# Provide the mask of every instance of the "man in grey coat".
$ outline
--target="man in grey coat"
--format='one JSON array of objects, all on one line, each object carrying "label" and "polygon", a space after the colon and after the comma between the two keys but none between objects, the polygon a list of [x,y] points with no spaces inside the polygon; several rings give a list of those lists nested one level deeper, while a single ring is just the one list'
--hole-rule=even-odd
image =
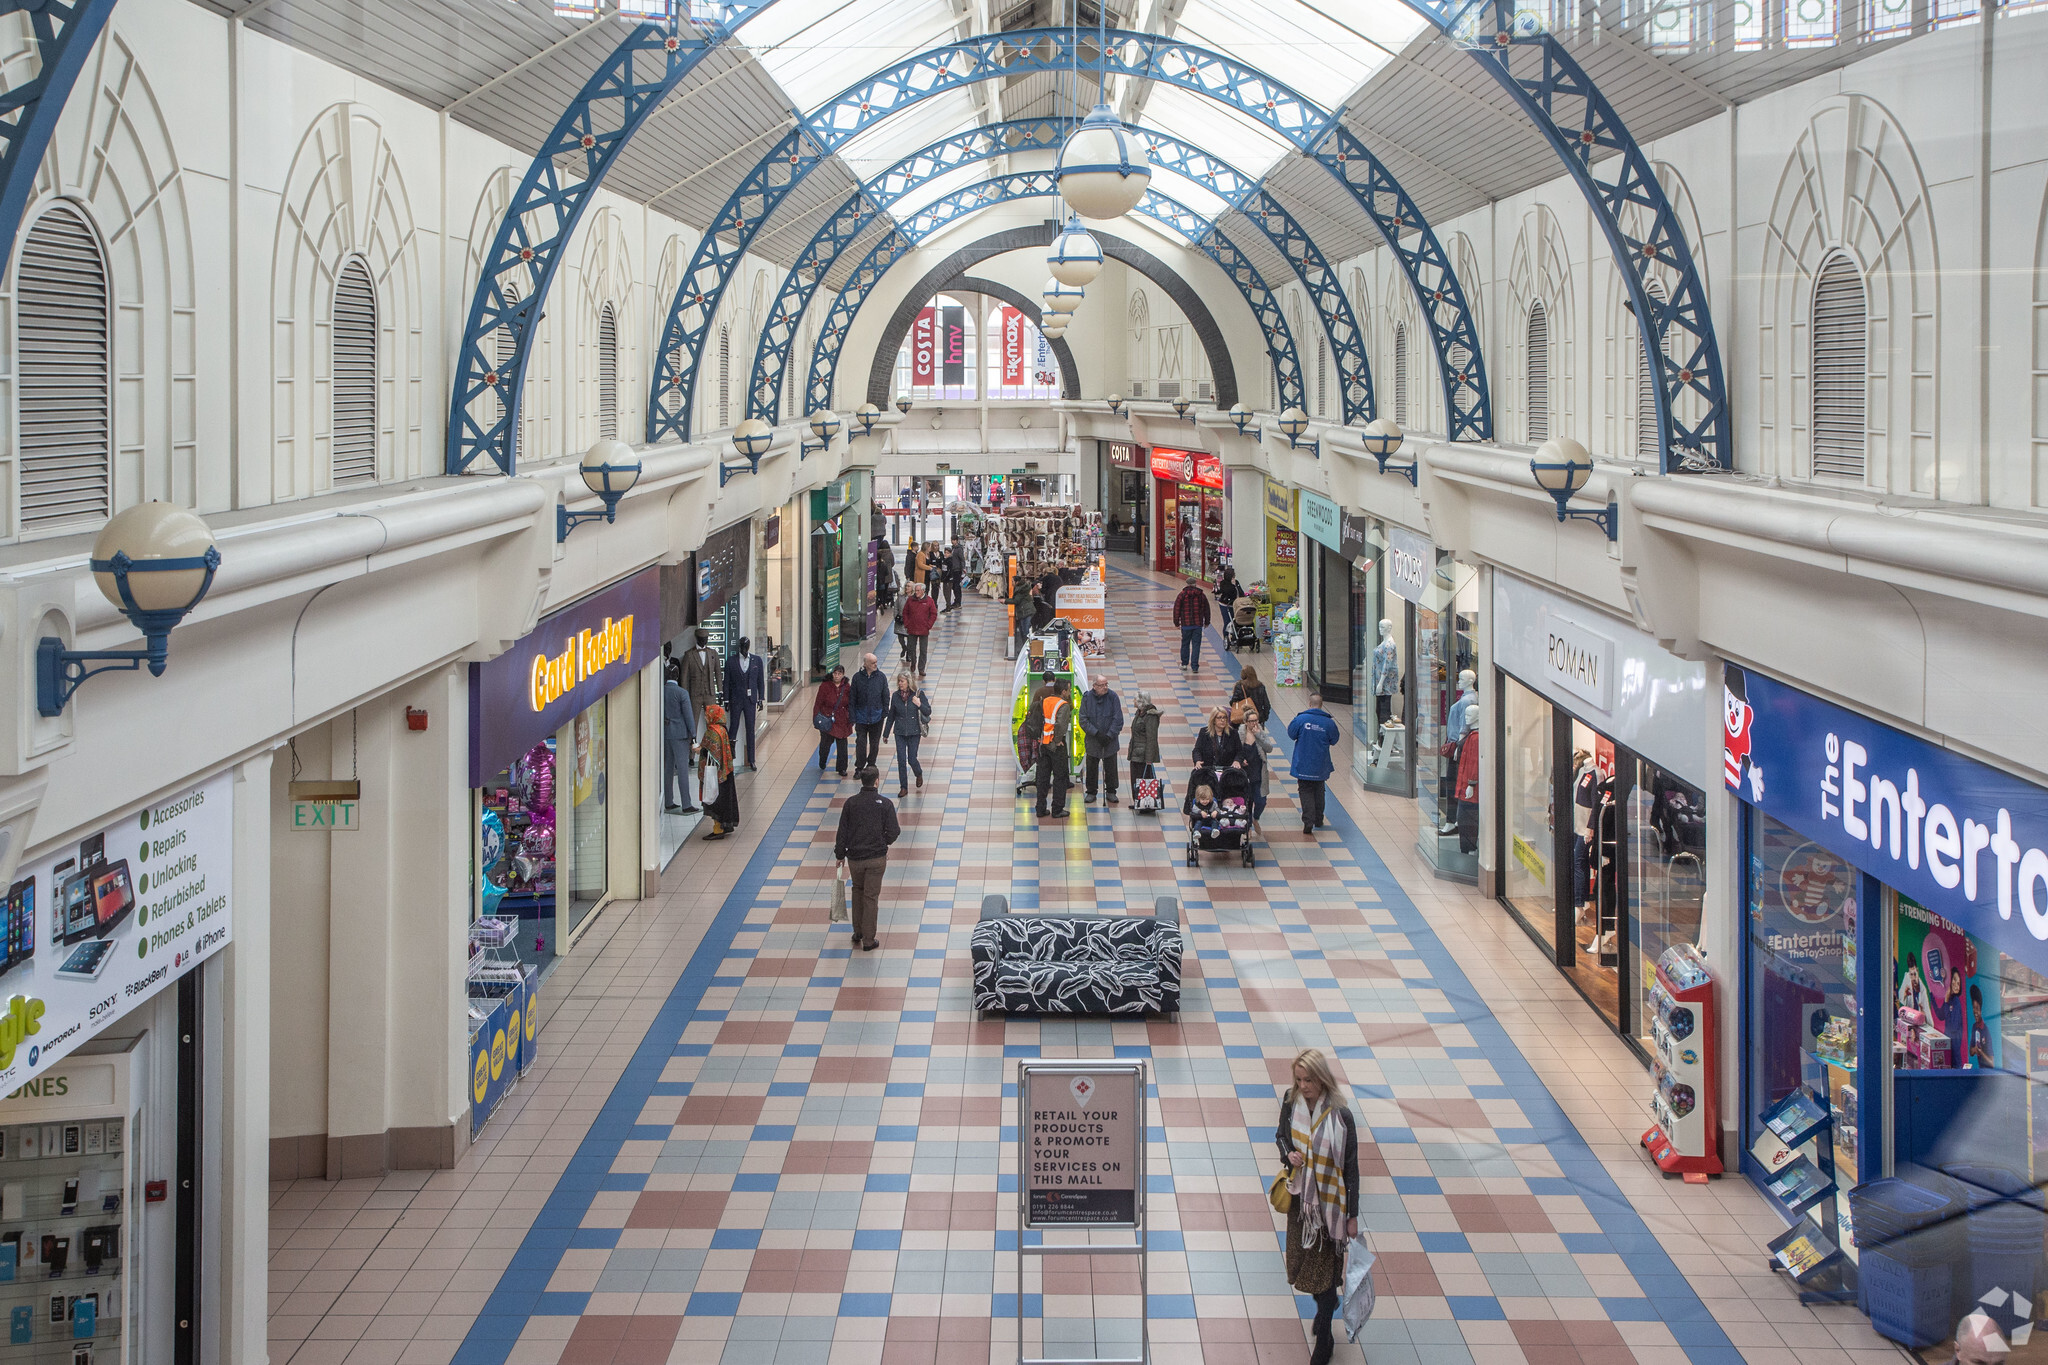
[{"label": "man in grey coat", "polygon": [[[664,807],[671,812],[691,814],[697,809],[692,801],[690,779],[692,751],[695,739],[695,712],[689,695],[679,681],[672,677],[664,681]],[[670,799],[670,794],[679,784],[681,794],[679,803]]]}]

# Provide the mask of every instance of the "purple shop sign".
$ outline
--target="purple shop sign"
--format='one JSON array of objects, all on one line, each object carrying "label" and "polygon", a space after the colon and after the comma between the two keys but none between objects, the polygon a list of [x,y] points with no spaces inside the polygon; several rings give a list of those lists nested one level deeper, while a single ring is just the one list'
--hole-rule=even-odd
[{"label": "purple shop sign", "polygon": [[659,568],[651,567],[543,618],[536,628],[495,659],[471,666],[470,751],[471,786],[476,788],[654,660],[660,649],[661,601]]}]

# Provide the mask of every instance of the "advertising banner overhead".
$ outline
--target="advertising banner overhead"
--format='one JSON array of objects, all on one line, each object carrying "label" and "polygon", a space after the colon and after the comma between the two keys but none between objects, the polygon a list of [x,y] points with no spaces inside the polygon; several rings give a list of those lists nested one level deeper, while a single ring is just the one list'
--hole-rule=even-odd
[{"label": "advertising banner overhead", "polygon": [[912,385],[922,387],[935,385],[937,348],[935,330],[936,321],[934,308],[928,306],[920,311],[913,323],[910,342],[912,369]]},{"label": "advertising banner overhead", "polygon": [[941,311],[941,325],[942,385],[948,387],[962,386],[966,383],[965,362],[965,309],[957,305],[947,305]]}]

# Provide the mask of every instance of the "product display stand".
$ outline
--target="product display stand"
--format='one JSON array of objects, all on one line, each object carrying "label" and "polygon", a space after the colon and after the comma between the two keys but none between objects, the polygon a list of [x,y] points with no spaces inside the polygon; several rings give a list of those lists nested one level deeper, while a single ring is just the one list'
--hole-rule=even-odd
[{"label": "product display stand", "polygon": [[1856,1262],[1842,1250],[1851,1234],[1839,1217],[1831,1115],[1827,1104],[1812,1090],[1802,1085],[1762,1115],[1763,1131],[1750,1151],[1768,1172],[1766,1181],[1796,1201],[1793,1225],[1767,1245],[1769,1267],[1790,1277],[1797,1286],[1802,1304],[1856,1302]]},{"label": "product display stand", "polygon": [[1717,1016],[1713,978],[1696,946],[1682,943],[1664,951],[1647,996],[1654,1015],[1652,1035],[1655,1086],[1650,1107],[1655,1123],[1640,1139],[1657,1165],[1668,1174],[1682,1174],[1688,1182],[1702,1182],[1725,1171],[1719,1155]]},{"label": "product display stand", "polygon": [[473,1064],[472,1136],[481,1128],[512,1091],[535,1054],[526,1041],[533,1035],[528,1013],[532,1006],[535,966],[521,961],[517,949],[517,921],[487,916],[471,923],[469,939],[469,959],[466,974],[470,1047]]}]

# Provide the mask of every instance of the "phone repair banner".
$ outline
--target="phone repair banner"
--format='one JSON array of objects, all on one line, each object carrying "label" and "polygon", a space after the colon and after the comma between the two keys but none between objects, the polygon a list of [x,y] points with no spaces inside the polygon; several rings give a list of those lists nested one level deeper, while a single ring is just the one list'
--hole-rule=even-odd
[{"label": "phone repair banner", "polygon": [[0,1093],[10,1093],[122,1018],[125,1014],[229,943],[232,919],[232,774],[225,774],[185,790],[20,869],[7,897],[4,968],[0,969]]}]

